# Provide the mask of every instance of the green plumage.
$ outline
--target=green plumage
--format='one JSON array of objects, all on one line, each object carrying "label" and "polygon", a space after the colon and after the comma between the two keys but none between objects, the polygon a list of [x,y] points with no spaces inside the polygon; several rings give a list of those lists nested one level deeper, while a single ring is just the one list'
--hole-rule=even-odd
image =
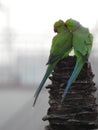
[{"label": "green plumage", "polygon": [[72,38],[72,34],[68,31],[64,31],[60,33],[55,36],[52,41],[52,46],[51,47],[50,54],[48,62],[48,64],[51,64],[57,60],[59,60],[67,56],[68,56],[69,53],[72,49],[72,40],[71,42]]},{"label": "green plumage", "polygon": [[68,31],[68,30],[65,26],[63,21],[60,20],[58,21],[54,24],[54,29],[57,33],[57,35],[53,38],[52,42],[52,46],[51,47],[49,59],[47,65],[48,63],[48,66],[45,74],[36,92],[34,96],[35,98],[33,105],[34,106],[38,97],[39,94],[44,84],[54,68],[55,68],[56,65],[59,61],[60,60],[68,56],[68,55],[72,49],[72,33]]},{"label": "green plumage", "polygon": [[83,27],[78,21],[72,19],[68,19],[65,23],[61,20],[57,21],[54,25],[54,31],[57,32],[57,35],[53,38],[51,47],[50,51],[50,55],[47,64],[48,66],[45,74],[34,96],[35,97],[33,105],[34,106],[36,102],[40,92],[46,81],[49,76],[55,67],[58,62],[62,59],[68,56],[72,49],[74,49],[74,54],[75,54],[77,58],[75,67],[70,78],[69,79],[65,88],[64,93],[62,96],[62,102],[63,102],[66,95],[72,83],[75,81],[89,56],[92,46],[93,41],[93,37],[91,33],[89,32],[88,28]]},{"label": "green plumage", "polygon": [[92,42],[93,38],[91,34],[90,34],[88,29],[81,26],[74,32],[73,33],[73,44],[74,50],[78,51],[84,56],[88,54],[90,54],[90,53],[92,46]]},{"label": "green plumage", "polygon": [[87,28],[83,27],[80,23],[72,19],[70,19],[66,21],[66,25],[68,29],[72,32],[73,36],[72,41],[74,52],[77,58],[75,67],[71,76],[67,83],[66,88],[65,86],[64,94],[62,96],[62,103],[71,85],[76,79],[80,72],[83,67],[84,64],[90,53],[92,46],[93,41],[93,37],[92,35]]}]

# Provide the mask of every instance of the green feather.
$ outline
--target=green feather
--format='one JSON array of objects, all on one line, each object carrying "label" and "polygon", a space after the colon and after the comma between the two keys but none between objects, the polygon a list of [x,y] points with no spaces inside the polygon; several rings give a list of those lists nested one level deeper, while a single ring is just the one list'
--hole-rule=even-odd
[{"label": "green feather", "polygon": [[63,101],[70,87],[73,82],[74,81],[75,81],[79,74],[81,70],[82,69],[86,59],[85,57],[89,56],[92,46],[93,41],[93,37],[91,33],[89,32],[88,28],[86,28],[81,25],[80,24],[80,23],[72,19],[70,19],[66,21],[66,25],[68,29],[72,32],[73,36],[72,42],[74,51],[77,58],[77,61],[73,72],[69,80],[68,81],[64,91],[64,93],[62,97],[62,101]]},{"label": "green feather", "polygon": [[68,56],[70,52],[72,49],[72,33],[68,31],[69,30],[65,27],[64,22],[58,21],[57,23],[56,21],[54,28],[55,26],[55,30],[57,30],[57,35],[53,38],[51,47],[49,59],[47,65],[48,63],[48,67],[44,76],[34,96],[35,98],[33,105],[34,106],[36,102],[40,92],[44,85],[47,79],[51,73],[52,71],[55,67],[55,66],[59,61],[60,60]]}]

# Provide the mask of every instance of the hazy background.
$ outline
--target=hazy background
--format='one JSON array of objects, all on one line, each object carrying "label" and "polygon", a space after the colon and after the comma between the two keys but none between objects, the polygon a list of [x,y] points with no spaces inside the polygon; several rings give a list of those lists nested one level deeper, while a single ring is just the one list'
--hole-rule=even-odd
[{"label": "hazy background", "polygon": [[96,87],[98,84],[98,67],[97,69],[98,63],[98,15],[97,17],[98,9],[98,1],[96,0],[65,0],[0,0],[0,130],[43,130],[47,122],[42,122],[42,117],[46,114],[48,107],[48,93],[45,91],[42,92],[36,106],[32,110],[33,95],[36,88],[40,82],[44,74],[46,67],[45,65],[47,61],[51,45],[52,37],[55,35],[53,31],[53,25],[55,21],[61,19],[65,21],[69,18],[77,19],[83,25],[89,28],[92,33],[93,33],[94,37],[94,42],[92,52],[90,58],[91,63],[93,71],[95,75],[94,81],[96,82]]}]

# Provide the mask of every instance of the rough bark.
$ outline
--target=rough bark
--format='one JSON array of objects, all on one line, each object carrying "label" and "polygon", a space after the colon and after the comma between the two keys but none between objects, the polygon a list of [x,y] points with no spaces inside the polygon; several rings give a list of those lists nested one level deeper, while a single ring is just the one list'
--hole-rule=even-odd
[{"label": "rough bark", "polygon": [[89,62],[87,61],[84,66],[81,72],[76,80],[71,86],[69,90],[63,103],[64,104],[61,104],[61,100],[64,89],[68,80],[71,75],[75,65],[76,61],[76,57],[72,56],[69,56],[69,57],[63,60],[62,60],[58,63],[51,76],[50,79],[52,82],[51,84],[46,87],[49,91],[49,103],[50,107],[49,108],[46,116],[44,117],[43,118],[44,121],[47,120],[49,121],[49,126],[48,126],[44,129],[49,130],[91,130],[97,128],[98,124],[98,116],[96,100],[94,94],[96,90],[95,84],[93,81],[94,74],[92,72],[91,66]]}]

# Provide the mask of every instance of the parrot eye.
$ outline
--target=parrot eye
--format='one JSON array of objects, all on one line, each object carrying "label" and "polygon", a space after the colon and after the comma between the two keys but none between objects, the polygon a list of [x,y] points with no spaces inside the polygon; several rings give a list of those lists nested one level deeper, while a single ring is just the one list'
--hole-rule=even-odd
[{"label": "parrot eye", "polygon": [[58,29],[54,28],[54,32],[57,32],[57,30]]}]

